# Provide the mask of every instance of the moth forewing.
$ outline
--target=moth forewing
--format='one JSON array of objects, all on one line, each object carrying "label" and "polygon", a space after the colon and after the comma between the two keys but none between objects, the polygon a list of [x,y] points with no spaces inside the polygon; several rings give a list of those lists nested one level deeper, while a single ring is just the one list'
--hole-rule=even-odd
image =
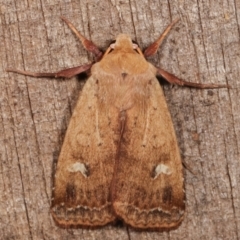
[{"label": "moth forewing", "polygon": [[[121,141],[119,154],[116,160],[116,165],[114,174],[113,195],[113,204],[116,214],[128,224],[135,228],[146,229],[168,229],[173,228],[179,225],[183,218],[185,206],[184,199],[182,164],[175,133],[169,112],[164,97],[162,90],[157,80],[154,75],[153,66],[149,65],[149,69],[143,74],[138,76],[138,86],[141,90],[137,92],[132,97],[136,100],[131,108],[126,110],[124,131],[121,137]],[[133,78],[136,76],[128,76]],[[141,84],[144,82],[148,84]]]},{"label": "moth forewing", "polygon": [[[53,198],[51,210],[53,216],[59,226],[68,227],[90,226],[94,227],[104,225],[112,221],[116,218],[112,211],[112,203],[110,197],[110,187],[113,174],[116,146],[114,142],[114,132],[109,127],[109,119],[112,120],[106,111],[107,107],[99,109],[99,102],[98,98],[99,90],[97,77],[93,74],[88,80],[84,87],[69,124],[68,128],[61,151],[58,161],[54,183]],[[108,130],[102,134],[103,128]]]}]

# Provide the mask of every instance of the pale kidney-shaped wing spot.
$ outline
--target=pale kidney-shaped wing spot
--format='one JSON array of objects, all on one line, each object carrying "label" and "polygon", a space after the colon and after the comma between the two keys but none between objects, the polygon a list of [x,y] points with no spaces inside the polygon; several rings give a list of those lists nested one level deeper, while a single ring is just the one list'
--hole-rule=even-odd
[{"label": "pale kidney-shaped wing spot", "polygon": [[153,178],[155,179],[161,174],[163,174],[170,175],[172,172],[168,166],[164,164],[159,164],[155,167],[154,172]]},{"label": "pale kidney-shaped wing spot", "polygon": [[78,172],[82,173],[82,174],[86,179],[89,175],[88,170],[85,164],[83,163],[77,162],[73,164],[72,164],[67,168],[69,172]]}]

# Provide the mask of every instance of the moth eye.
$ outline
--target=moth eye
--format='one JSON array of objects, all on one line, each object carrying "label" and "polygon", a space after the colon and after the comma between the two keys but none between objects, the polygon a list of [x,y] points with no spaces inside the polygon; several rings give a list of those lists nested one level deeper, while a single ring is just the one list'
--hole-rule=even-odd
[{"label": "moth eye", "polygon": [[[110,45],[109,45],[111,49],[114,49],[115,47],[116,40],[112,40],[114,41],[111,41]],[[110,50],[110,52],[111,52],[111,51]]]},{"label": "moth eye", "polygon": [[132,40],[133,49],[136,49],[138,47],[138,43],[136,41]]},{"label": "moth eye", "polygon": [[110,45],[116,43],[116,40],[112,40],[110,43]]},{"label": "moth eye", "polygon": [[138,43],[136,41],[132,40],[132,46],[134,50],[138,53],[140,53],[137,51],[138,45]]},{"label": "moth eye", "polygon": [[134,43],[133,44],[133,48],[134,50],[138,48],[138,45]]}]

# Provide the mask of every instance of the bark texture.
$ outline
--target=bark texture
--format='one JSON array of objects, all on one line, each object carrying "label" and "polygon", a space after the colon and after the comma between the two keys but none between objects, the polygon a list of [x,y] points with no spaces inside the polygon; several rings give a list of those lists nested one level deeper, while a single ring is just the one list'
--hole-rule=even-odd
[{"label": "bark texture", "polygon": [[[42,0],[32,1],[0,0],[0,142],[0,239],[15,239],[19,240],[38,239],[160,239],[240,239],[240,106],[239,102],[240,86],[240,2],[236,0],[191,1],[183,0],[142,1],[124,0]],[[6,72],[5,68],[9,67],[42,72],[55,71],[89,62],[93,57],[86,52],[67,26],[59,19],[62,15],[68,18],[78,29],[83,34],[104,49],[116,35],[122,32],[130,35],[144,48],[154,41],[168,24],[179,16],[181,20],[165,41],[161,50],[150,61],[187,81],[207,83],[228,83],[232,89],[203,90],[175,87],[164,85],[164,90],[177,134],[183,160],[195,174],[185,169],[186,211],[185,219],[178,229],[167,232],[136,231],[125,226],[107,226],[96,230],[82,229],[67,230],[58,228],[53,221],[49,211],[51,199],[52,176],[68,123],[84,81],[74,78],[65,81],[59,80],[50,80],[46,78],[36,79]]]}]

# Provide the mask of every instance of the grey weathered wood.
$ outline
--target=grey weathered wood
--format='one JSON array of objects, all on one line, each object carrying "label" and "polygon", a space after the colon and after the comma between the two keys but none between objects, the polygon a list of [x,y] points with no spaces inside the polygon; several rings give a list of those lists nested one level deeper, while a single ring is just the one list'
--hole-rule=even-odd
[{"label": "grey weathered wood", "polygon": [[[239,26],[240,12],[240,2],[232,0],[226,1],[176,1],[164,1],[88,0],[50,0],[34,1],[0,0],[0,109],[1,113],[0,127],[0,239],[158,239],[239,239],[240,235],[240,108],[239,100],[240,78],[240,30]],[[56,227],[49,213],[51,197],[51,176],[63,139],[64,134],[83,82],[79,82],[75,78],[65,81],[42,79],[35,79],[5,72],[5,68],[9,67],[37,71],[54,71],[83,64],[92,59],[68,28],[60,19],[61,14],[65,16],[87,37],[103,48],[107,47],[109,40],[121,32],[129,33],[143,48],[151,43],[174,18],[181,17],[181,21],[168,37],[158,54],[149,60],[154,63],[188,81],[198,82],[229,83],[233,89],[203,90],[164,86],[166,97],[173,120],[184,160],[196,174],[185,171],[186,187],[186,216],[181,226],[173,231],[160,233],[143,231],[139,232],[123,227],[108,226],[97,230],[66,230]]]}]

